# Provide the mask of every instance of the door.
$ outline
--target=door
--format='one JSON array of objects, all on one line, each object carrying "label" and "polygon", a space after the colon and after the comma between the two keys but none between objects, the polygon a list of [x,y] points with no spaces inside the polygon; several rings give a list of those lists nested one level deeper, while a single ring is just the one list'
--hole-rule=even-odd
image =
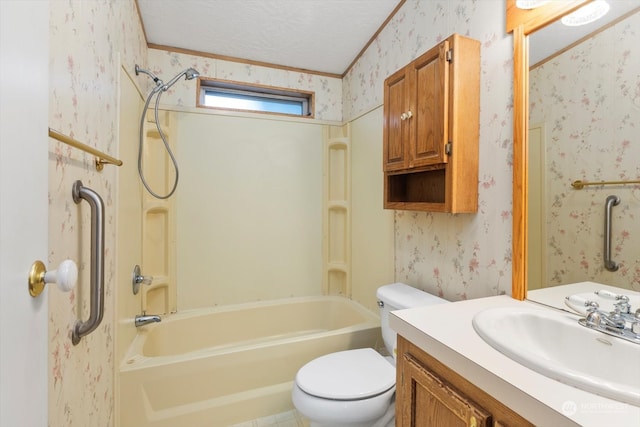
[{"label": "door", "polygon": [[48,421],[47,344],[47,320],[48,312],[46,292],[34,299],[29,295],[27,282],[30,266],[36,259],[47,262],[48,234],[48,139],[47,134],[48,112],[48,59],[49,1],[40,1],[1,0],[0,5],[0,380],[0,426],[46,426]]},{"label": "door", "polygon": [[414,74],[412,91],[414,99],[411,109],[414,113],[409,146],[411,167],[418,167],[428,165],[445,163],[448,159],[445,155],[445,145],[447,141],[448,119],[447,111],[448,79],[448,63],[445,57],[449,47],[448,41],[444,41],[416,59],[411,65]]},{"label": "door", "polygon": [[383,135],[383,161],[384,171],[393,171],[407,168],[409,166],[407,158],[407,145],[410,135],[410,124],[411,120],[410,113],[409,91],[411,84],[408,80],[406,72],[407,68],[403,68],[387,78],[384,87],[384,108]]},{"label": "door", "polygon": [[436,426],[461,427],[489,427],[491,423],[491,415],[434,373],[429,370],[410,354],[403,353],[401,363],[402,382],[399,387],[402,387],[401,418],[398,425],[405,427]]}]

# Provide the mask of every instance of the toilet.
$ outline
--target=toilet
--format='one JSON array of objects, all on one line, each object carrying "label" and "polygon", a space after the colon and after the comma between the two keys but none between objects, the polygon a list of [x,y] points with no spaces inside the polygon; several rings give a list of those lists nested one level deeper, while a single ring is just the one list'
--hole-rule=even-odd
[{"label": "toilet", "polygon": [[376,294],[380,311],[382,336],[386,348],[391,356],[385,357],[375,350],[370,348],[342,351],[325,355],[310,361],[299,370],[296,376],[292,392],[293,403],[298,412],[309,419],[311,427],[393,427],[395,420],[395,362],[396,334],[389,326],[389,311],[438,304],[448,301],[402,283],[395,283],[379,287]]}]

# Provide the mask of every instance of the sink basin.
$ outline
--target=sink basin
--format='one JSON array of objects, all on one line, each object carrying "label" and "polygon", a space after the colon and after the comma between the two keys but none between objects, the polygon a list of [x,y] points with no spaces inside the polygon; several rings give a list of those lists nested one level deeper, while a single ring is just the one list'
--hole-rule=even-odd
[{"label": "sink basin", "polygon": [[473,319],[473,327],[480,337],[495,349],[517,362],[539,373],[568,385],[606,397],[634,405],[640,407],[640,345],[601,333],[579,325],[576,316],[548,309],[503,307],[485,310],[475,315]]}]

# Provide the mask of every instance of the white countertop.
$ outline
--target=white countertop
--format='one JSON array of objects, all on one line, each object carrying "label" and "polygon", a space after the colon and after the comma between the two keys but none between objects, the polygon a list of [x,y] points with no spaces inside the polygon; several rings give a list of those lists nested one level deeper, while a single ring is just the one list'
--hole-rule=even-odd
[{"label": "white countertop", "polygon": [[[541,308],[541,305],[528,301],[519,301],[504,295],[425,307],[394,311],[390,317],[391,327],[401,335],[460,374],[468,380],[531,422],[539,426],[559,427],[572,425],[601,427],[605,426],[630,427],[640,427],[640,407],[627,404],[593,394],[564,384],[537,373],[502,354],[485,342],[473,329],[472,320],[476,313],[489,308],[526,306]],[[590,292],[589,286],[567,285],[573,288],[555,287],[553,291],[542,290],[544,303],[562,308],[564,297],[570,293]],[[595,289],[604,289],[601,284]],[[632,292],[624,291],[627,296]]]}]

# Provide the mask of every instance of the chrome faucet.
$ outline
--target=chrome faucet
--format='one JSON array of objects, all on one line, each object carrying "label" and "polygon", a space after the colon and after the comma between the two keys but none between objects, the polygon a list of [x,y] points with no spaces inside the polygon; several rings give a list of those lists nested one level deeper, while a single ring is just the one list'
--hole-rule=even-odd
[{"label": "chrome faucet", "polygon": [[136,327],[138,327],[151,323],[157,322],[161,322],[161,319],[159,315],[148,315],[142,314],[144,315],[137,315],[135,318],[134,323]]},{"label": "chrome faucet", "polygon": [[632,314],[628,296],[605,291],[596,291],[595,294],[607,299],[612,299],[617,301],[614,305],[614,310],[610,312],[600,311],[598,302],[592,301],[587,301],[583,304],[586,308],[586,317],[579,320],[579,324],[586,327],[639,344],[640,344],[640,308]]}]

